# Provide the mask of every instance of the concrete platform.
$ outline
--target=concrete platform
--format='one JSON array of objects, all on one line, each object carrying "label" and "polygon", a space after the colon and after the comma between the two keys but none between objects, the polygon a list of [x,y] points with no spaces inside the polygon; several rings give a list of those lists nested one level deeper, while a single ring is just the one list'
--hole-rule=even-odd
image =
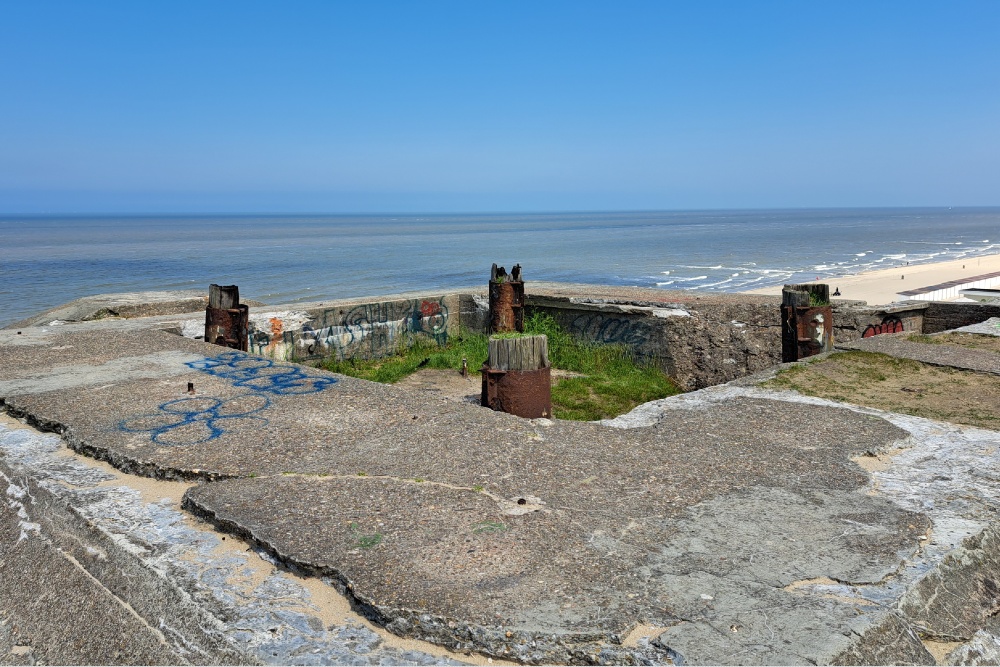
[{"label": "concrete platform", "polygon": [[[0,662],[415,664],[512,660],[530,663],[677,664],[925,664],[996,659],[1000,537],[996,533],[1000,461],[997,433],[744,386],[720,386],[657,402],[605,423],[523,420],[470,405],[231,351],[156,329],[167,324],[153,317],[145,324],[104,321],[0,331],[0,398],[9,415],[59,438],[0,423],[0,474],[7,489],[0,547]],[[332,620],[324,611],[341,593],[351,608]],[[142,637],[132,645],[116,641],[124,632]],[[63,605],[58,590],[83,603]]]}]

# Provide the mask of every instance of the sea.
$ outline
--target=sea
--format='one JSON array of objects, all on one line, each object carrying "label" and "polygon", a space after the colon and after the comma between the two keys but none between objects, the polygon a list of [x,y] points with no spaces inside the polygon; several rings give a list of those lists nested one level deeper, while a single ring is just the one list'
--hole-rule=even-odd
[{"label": "sea", "polygon": [[917,208],[649,211],[475,214],[71,216],[0,216],[0,327],[85,295],[146,290],[207,289],[210,283],[239,285],[241,297],[277,304],[486,285],[492,262],[510,269],[516,262],[522,266],[524,279],[693,290],[733,292],[818,278],[829,279],[874,269],[1000,253],[1000,208]]}]

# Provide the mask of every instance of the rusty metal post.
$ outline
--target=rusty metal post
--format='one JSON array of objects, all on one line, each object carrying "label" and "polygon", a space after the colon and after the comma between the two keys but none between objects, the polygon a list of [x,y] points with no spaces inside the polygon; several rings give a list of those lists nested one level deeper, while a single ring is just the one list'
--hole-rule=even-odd
[{"label": "rusty metal post", "polygon": [[491,269],[491,275],[489,283],[489,299],[490,319],[488,333],[523,332],[524,285],[521,275],[521,265],[515,265],[509,277],[504,267],[499,267],[494,263]]},{"label": "rusty metal post", "polygon": [[784,285],[782,292],[781,316],[782,324],[782,362],[789,362],[831,351],[833,347],[833,325],[832,309],[829,299],[829,286],[824,284]]},{"label": "rusty metal post", "polygon": [[209,292],[209,302],[206,308],[205,333],[205,341],[246,352],[248,348],[249,307],[239,303],[239,293],[238,286],[220,286],[212,283]]},{"label": "rusty metal post", "polygon": [[551,416],[551,368],[547,356],[547,336],[541,335],[518,338],[490,339],[489,344],[489,358],[482,368],[482,381],[481,404],[485,407],[526,418],[547,418]]}]

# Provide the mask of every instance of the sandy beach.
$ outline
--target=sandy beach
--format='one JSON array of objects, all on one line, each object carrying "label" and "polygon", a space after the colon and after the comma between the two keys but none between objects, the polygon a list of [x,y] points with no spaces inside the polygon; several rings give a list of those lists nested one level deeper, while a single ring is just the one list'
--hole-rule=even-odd
[{"label": "sandy beach", "polygon": [[[867,301],[871,305],[882,305],[901,300],[897,293],[904,290],[912,290],[963,278],[967,278],[1000,271],[1000,254],[934,263],[898,266],[849,276],[818,275],[819,279],[809,282],[828,283],[832,291],[839,288],[841,298]],[[744,292],[750,294],[781,295],[781,285]]]}]

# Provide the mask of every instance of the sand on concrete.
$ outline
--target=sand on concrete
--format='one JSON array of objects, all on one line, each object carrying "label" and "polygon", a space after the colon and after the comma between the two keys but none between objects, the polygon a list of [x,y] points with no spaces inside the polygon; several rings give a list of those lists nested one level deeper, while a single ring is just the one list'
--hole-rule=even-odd
[{"label": "sand on concrete", "polygon": [[[867,301],[869,305],[882,305],[904,300],[897,293],[901,291],[922,288],[966,277],[970,278],[984,274],[1000,271],[1000,254],[931,263],[899,266],[848,276],[837,276],[829,274],[818,274],[818,279],[809,283],[827,283],[832,291],[840,288],[840,298]],[[747,291],[746,294],[781,295],[781,285]]]}]

